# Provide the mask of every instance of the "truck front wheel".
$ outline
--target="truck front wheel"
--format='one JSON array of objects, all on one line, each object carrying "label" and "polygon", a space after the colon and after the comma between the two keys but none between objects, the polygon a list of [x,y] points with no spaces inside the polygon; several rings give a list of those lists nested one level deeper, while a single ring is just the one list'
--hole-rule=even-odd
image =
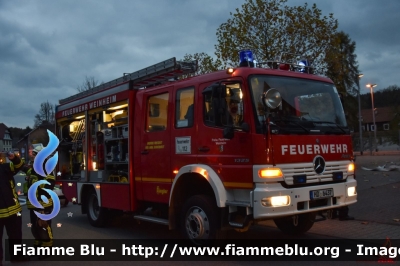
[{"label": "truck front wheel", "polygon": [[274,219],[274,221],[277,227],[283,232],[287,234],[294,235],[296,235],[304,233],[311,229],[312,225],[313,226],[316,215],[315,211],[310,213],[300,214],[295,216],[282,218]]},{"label": "truck front wheel", "polygon": [[182,210],[181,225],[182,232],[185,238],[190,239],[194,244],[198,245],[202,245],[207,243],[207,241],[217,238],[220,234],[218,228],[218,208],[215,202],[211,197],[204,195],[197,195],[190,198],[184,205]]},{"label": "truck front wheel", "polygon": [[87,216],[89,221],[92,226],[98,227],[102,227],[106,225],[107,221],[107,209],[103,208],[99,206],[97,194],[95,191],[91,191],[87,199]]}]

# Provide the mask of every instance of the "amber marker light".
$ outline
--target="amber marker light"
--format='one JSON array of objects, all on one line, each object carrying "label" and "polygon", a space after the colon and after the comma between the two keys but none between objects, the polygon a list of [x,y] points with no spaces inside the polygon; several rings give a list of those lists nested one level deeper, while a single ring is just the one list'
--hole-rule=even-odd
[{"label": "amber marker light", "polygon": [[355,166],[354,163],[350,163],[348,166],[348,170],[349,172],[353,172],[355,170]]},{"label": "amber marker light", "polygon": [[177,175],[176,174],[180,171],[177,170],[173,170],[173,174]]},{"label": "amber marker light", "polygon": [[233,74],[234,70],[234,68],[228,68],[226,71],[227,74]]},{"label": "amber marker light", "polygon": [[263,169],[259,170],[259,176],[262,178],[270,178],[283,177],[283,176],[282,172],[280,168],[265,168],[267,169]]}]

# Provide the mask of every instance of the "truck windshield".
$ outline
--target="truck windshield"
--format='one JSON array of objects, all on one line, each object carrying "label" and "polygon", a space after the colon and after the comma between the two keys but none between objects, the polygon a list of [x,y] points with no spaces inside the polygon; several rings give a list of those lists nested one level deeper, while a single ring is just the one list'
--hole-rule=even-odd
[{"label": "truck windshield", "polygon": [[[294,78],[275,76],[258,75],[250,77],[250,88],[255,111],[258,133],[266,132],[265,122],[269,116],[272,133],[279,134],[291,134],[295,133],[302,134],[347,134],[349,133],[342,105],[340,101],[339,95],[334,85],[330,83],[326,83],[318,81]],[[262,94],[272,88],[277,89],[282,97],[282,103],[279,107],[272,109],[265,107],[262,102]]]}]

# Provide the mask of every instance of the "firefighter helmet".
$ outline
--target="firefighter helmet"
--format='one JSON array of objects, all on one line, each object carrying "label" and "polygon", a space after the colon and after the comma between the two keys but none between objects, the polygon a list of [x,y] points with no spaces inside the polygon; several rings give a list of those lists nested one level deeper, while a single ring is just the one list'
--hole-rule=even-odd
[{"label": "firefighter helmet", "polygon": [[42,147],[41,146],[37,146],[33,149],[32,154],[36,156],[42,149]]}]

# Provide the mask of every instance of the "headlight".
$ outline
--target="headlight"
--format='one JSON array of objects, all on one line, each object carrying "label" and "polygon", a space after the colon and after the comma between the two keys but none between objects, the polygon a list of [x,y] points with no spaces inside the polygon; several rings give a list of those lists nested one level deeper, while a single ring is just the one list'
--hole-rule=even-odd
[{"label": "headlight", "polygon": [[357,195],[356,188],[357,187],[348,187],[347,189],[347,193],[349,197]]},{"label": "headlight", "polygon": [[263,198],[261,201],[262,205],[266,207],[277,207],[286,206],[290,205],[290,197],[288,196],[273,196],[275,197]]}]

